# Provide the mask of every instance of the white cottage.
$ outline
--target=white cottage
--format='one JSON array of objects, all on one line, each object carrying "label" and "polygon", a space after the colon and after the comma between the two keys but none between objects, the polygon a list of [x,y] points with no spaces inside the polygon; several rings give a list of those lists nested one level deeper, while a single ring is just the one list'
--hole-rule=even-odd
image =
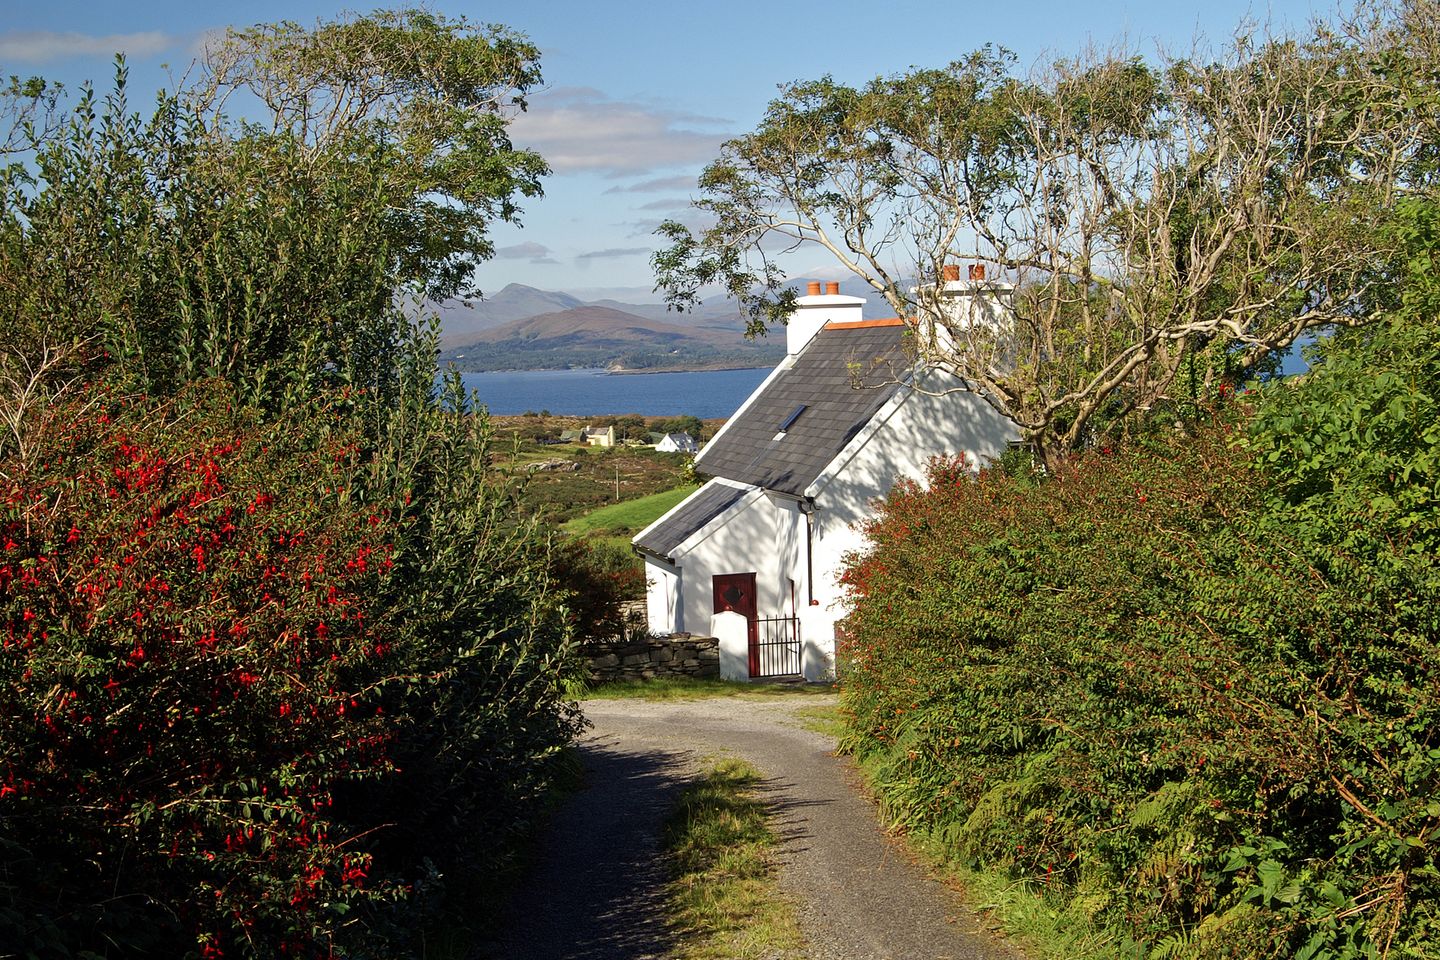
[{"label": "white cottage", "polygon": [[699,443],[687,432],[667,433],[655,446],[656,452],[669,452],[696,453],[699,449]]},{"label": "white cottage", "polygon": [[[696,471],[713,479],[633,539],[646,564],[649,627],[653,633],[713,633],[722,637],[722,673],[732,678],[800,675],[812,681],[833,678],[836,624],[846,614],[844,593],[837,579],[844,555],[863,546],[859,524],[873,514],[873,505],[901,476],[920,477],[934,455],[963,453],[978,464],[999,455],[1018,435],[1016,427],[974,394],[952,390],[960,383],[943,369],[916,358],[915,342],[902,319],[863,319],[863,299],[841,295],[833,282],[823,294],[815,283],[798,303],[787,329],[788,354],[709,443],[696,461]],[[971,270],[971,281],[958,281],[958,270],[947,268],[945,282],[934,291],[953,327],[1004,322],[999,305],[1009,287],[984,281],[983,270]],[[740,630],[743,653],[723,656],[727,632]]]}]

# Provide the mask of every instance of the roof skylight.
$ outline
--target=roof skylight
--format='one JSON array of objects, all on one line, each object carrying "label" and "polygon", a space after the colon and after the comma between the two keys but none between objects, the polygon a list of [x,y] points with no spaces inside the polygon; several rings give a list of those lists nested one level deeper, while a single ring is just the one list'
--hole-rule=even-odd
[{"label": "roof skylight", "polygon": [[778,429],[780,433],[784,433],[791,427],[807,408],[807,404],[801,403],[783,420]]}]

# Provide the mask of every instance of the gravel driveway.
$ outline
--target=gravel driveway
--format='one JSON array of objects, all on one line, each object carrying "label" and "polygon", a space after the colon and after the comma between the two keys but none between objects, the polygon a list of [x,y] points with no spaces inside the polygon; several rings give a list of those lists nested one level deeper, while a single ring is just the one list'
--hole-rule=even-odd
[{"label": "gravel driveway", "polygon": [[978,916],[961,905],[950,890],[933,880],[878,828],[875,809],[857,790],[858,778],[847,761],[832,756],[833,740],[801,727],[793,711],[834,701],[830,696],[793,696],[758,699],[725,698],[689,701],[597,700],[582,704],[594,727],[579,745],[587,771],[587,785],[555,816],[531,875],[517,892],[503,938],[481,950],[486,960],[633,960],[669,957],[673,941],[666,925],[658,831],[681,789],[703,768],[705,759],[732,754],[747,759],[766,775],[765,794],[776,810],[782,885],[800,904],[800,924],[813,960],[1021,960],[1019,952],[982,931]]}]

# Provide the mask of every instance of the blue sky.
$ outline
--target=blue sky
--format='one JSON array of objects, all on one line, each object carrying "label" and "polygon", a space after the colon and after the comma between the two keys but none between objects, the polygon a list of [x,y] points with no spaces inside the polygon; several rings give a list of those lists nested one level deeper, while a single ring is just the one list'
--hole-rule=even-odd
[{"label": "blue sky", "polygon": [[[852,84],[912,66],[940,66],[988,42],[1011,48],[1025,64],[1121,41],[1144,53],[1160,45],[1186,48],[1196,36],[1222,42],[1245,19],[1296,29],[1335,8],[1323,0],[1275,0],[1267,5],[1228,0],[1189,5],[1153,0],[1075,2],[1028,0],[982,5],[914,0],[880,3],[737,0],[712,4],[665,2],[604,3],[573,0],[501,0],[488,4],[458,0],[426,4],[439,12],[508,25],[528,35],[541,49],[546,88],[536,94],[515,132],[517,142],[539,149],[555,167],[544,198],[527,203],[523,228],[499,227],[493,232],[500,254],[477,273],[481,287],[492,292],[512,281],[597,299],[654,300],[648,262],[658,221],[685,212],[696,175],[726,136],[752,129],[781,83],[828,74]],[[208,31],[286,18],[304,23],[338,15],[345,6],[311,0],[238,4],[143,0],[125,3],[29,2],[0,0],[0,73],[59,78],[73,88],[88,77],[104,88],[114,50],[127,51],[135,103],[188,68]],[[792,264],[796,272],[828,276],[818,260]]]}]

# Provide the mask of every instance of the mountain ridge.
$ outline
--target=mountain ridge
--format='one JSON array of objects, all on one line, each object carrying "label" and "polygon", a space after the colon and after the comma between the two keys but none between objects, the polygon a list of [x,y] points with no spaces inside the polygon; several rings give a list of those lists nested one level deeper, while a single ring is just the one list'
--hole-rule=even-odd
[{"label": "mountain ridge", "polygon": [[[688,312],[676,312],[662,303],[630,304],[610,298],[586,302],[572,295],[511,282],[489,299],[428,304],[439,314],[442,327],[442,362],[470,371],[599,367],[634,370],[665,370],[768,366],[785,354],[783,330],[773,329],[768,337],[751,340],[744,339],[746,323],[737,305],[727,298],[712,298]],[[793,281],[803,289],[804,279]]]}]

